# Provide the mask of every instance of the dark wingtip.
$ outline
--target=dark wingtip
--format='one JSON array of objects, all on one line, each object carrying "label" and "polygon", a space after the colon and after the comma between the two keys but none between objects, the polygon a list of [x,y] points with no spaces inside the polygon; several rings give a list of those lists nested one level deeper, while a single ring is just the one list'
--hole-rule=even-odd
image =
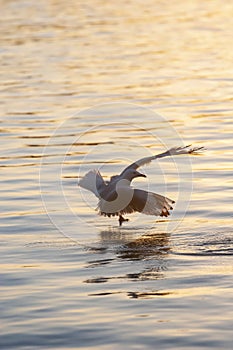
[{"label": "dark wingtip", "polygon": [[199,154],[206,149],[205,148],[204,146],[199,146],[201,147],[195,147],[190,149],[188,153],[191,154]]}]

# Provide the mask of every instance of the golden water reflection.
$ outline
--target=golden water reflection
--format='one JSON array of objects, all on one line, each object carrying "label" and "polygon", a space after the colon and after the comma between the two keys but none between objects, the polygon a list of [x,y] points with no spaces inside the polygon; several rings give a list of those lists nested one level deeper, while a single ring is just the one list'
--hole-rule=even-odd
[{"label": "golden water reflection", "polygon": [[[82,349],[148,348],[180,348],[232,349],[232,142],[233,50],[232,45],[233,3],[219,1],[163,1],[144,0],[108,2],[103,0],[82,1],[1,1],[0,61],[1,139],[1,234],[0,238],[2,299],[0,344],[5,349],[32,348],[69,349],[78,347]],[[202,156],[192,158],[193,189],[186,215],[175,230],[166,231],[161,223],[141,215],[133,219],[120,231],[115,222],[103,220],[96,216],[94,199],[83,201],[76,186],[79,166],[83,165],[82,172],[101,165],[105,179],[121,170],[128,162],[164,149],[166,145],[180,146],[167,125],[171,126],[179,133],[181,142],[203,146],[207,149]],[[146,167],[151,188],[156,192],[167,193],[176,200],[179,193],[176,165],[169,160]],[[183,185],[183,197],[170,220],[171,224],[181,215],[189,186]],[[41,182],[49,207],[44,207],[41,200]],[[158,112],[167,120],[165,124],[154,118],[154,111]],[[183,170],[184,159],[176,161]],[[137,182],[138,187],[146,188],[147,184]],[[62,225],[58,229],[51,218]],[[43,163],[43,177],[38,176]],[[106,108],[99,106],[107,103]]]}]

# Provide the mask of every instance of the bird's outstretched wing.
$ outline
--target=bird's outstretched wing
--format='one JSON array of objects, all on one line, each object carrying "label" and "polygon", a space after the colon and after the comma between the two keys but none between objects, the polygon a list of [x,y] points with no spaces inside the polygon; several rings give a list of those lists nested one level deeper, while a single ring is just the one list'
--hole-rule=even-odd
[{"label": "bird's outstretched wing", "polygon": [[140,212],[147,215],[152,215],[166,217],[171,214],[168,212],[173,209],[173,205],[175,202],[169,198],[152,192],[148,192],[140,189],[133,189],[130,187],[125,187],[124,191],[118,196],[116,191],[112,191],[112,192],[108,194],[107,200],[100,198],[97,209],[100,215],[108,216],[109,217],[119,215],[129,214],[135,212]]},{"label": "bird's outstretched wing", "polygon": [[137,189],[136,190],[135,188],[133,197],[131,201],[128,206],[121,211],[122,214],[125,214],[135,212],[135,211],[143,213],[147,215],[164,216],[166,217],[171,214],[168,211],[173,209],[172,205],[176,202],[168,198],[163,196],[152,192],[148,192],[143,190]]},{"label": "bird's outstretched wing", "polygon": [[78,183],[78,185],[92,192],[99,198],[100,198],[100,193],[106,186],[106,184],[102,176],[98,170],[94,169],[95,170],[90,170],[83,178],[82,177]]},{"label": "bird's outstretched wing", "polygon": [[191,148],[191,145],[186,145],[188,146],[180,147],[174,147],[168,150],[167,151],[157,155],[146,157],[140,159],[126,167],[121,174],[121,175],[126,171],[129,169],[137,169],[140,167],[149,163],[153,160],[169,156],[185,154],[197,154],[199,150],[200,151],[204,149],[204,147],[195,147]]}]

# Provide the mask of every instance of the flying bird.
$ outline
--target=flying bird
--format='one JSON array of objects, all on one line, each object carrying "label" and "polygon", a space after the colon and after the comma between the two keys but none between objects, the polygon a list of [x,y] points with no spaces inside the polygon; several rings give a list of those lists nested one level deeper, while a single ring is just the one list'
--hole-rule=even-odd
[{"label": "flying bird", "polygon": [[137,169],[142,166],[149,163],[153,160],[175,155],[188,154],[196,154],[204,147],[197,147],[191,148],[191,145],[183,147],[175,147],[170,149],[163,153],[156,155],[142,158],[126,167],[119,175],[115,175],[110,178],[110,181],[105,181],[99,171],[95,169],[88,172],[78,183],[79,186],[94,193],[99,200],[97,209],[100,215],[109,217],[114,216],[118,216],[119,224],[121,226],[123,222],[128,221],[128,219],[123,217],[124,214],[129,214],[135,212],[139,212],[148,215],[166,217],[171,214],[168,211],[174,209],[172,205],[176,202],[167,197],[151,192],[139,189],[136,189],[131,186],[131,183],[134,178],[141,177],[146,178],[145,174],[140,173]]}]

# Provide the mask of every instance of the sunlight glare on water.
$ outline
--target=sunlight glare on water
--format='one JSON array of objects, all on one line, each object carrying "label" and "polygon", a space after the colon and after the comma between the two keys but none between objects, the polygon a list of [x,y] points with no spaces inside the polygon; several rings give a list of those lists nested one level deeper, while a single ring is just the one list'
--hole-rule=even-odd
[{"label": "sunlight glare on water", "polygon": [[[232,48],[233,4],[219,1],[178,1],[174,2],[145,0],[109,2],[101,0],[83,1],[23,1],[1,1],[0,61],[1,99],[1,214],[0,235],[1,263],[1,349],[121,349],[232,349],[232,264],[233,249],[232,226],[232,140],[233,52]],[[98,168],[106,180],[112,175],[119,173],[127,164],[145,156],[162,152],[169,147],[190,144],[204,146],[206,150],[200,155],[191,157],[183,156],[162,159],[142,168],[148,178],[133,183],[137,187],[164,194],[176,201],[172,215],[166,221],[136,213],[129,216],[130,221],[119,229],[116,217],[110,219],[98,216],[96,212],[97,200],[92,194],[77,187],[78,179],[91,169]]]}]

